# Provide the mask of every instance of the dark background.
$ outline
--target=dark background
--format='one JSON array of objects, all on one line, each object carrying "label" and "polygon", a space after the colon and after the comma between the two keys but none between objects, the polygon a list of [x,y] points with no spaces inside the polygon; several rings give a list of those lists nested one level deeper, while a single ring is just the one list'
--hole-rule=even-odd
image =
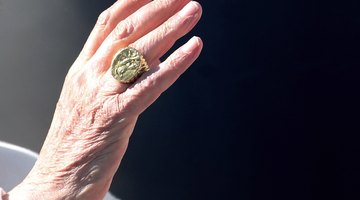
[{"label": "dark background", "polygon": [[204,39],[204,51],[199,59],[186,74],[149,109],[141,117],[130,145],[129,149],[113,185],[112,190],[127,199],[297,199],[360,199],[359,169],[359,122],[358,103],[360,18],[359,7],[354,2],[280,1],[254,0],[252,1],[199,1],[203,4],[204,14],[199,26],[191,33],[200,36]]},{"label": "dark background", "polygon": [[[179,41],[178,46],[194,35],[199,35],[204,40],[204,49],[199,59],[183,76],[148,109],[140,117],[125,157],[111,187],[111,191],[125,200],[162,199],[242,199],[360,199],[359,124],[359,80],[360,8],[357,1],[284,1],[253,0],[207,1],[200,1],[204,11],[202,19],[190,35]],[[26,19],[29,15],[38,17],[33,25],[39,29],[22,29],[3,21],[8,28],[8,37],[19,34],[14,41],[23,46],[16,48],[16,53],[30,46],[35,50],[34,61],[27,59],[30,66],[38,66],[24,73],[21,85],[15,78],[3,73],[2,78],[12,89],[7,90],[5,97],[10,99],[4,107],[17,105],[19,112],[31,113],[23,122],[40,126],[34,132],[44,138],[66,71],[78,54],[100,12],[114,1],[79,0],[75,1],[46,1],[34,0],[26,6],[14,6],[14,10],[5,9],[9,2],[4,1],[0,14],[12,16],[23,16],[19,22]],[[9,112],[2,112],[2,122],[5,132],[15,132],[20,135],[19,143],[36,150],[42,145],[36,143],[25,143],[27,136],[24,132],[28,127],[16,129],[11,124],[20,119]],[[30,104],[22,98],[12,98],[14,88],[35,96]],[[36,58],[45,54],[49,61],[39,62]],[[10,48],[2,46],[6,54],[14,55]],[[24,63],[12,64],[16,66],[25,67]],[[35,12],[35,7],[47,8]],[[11,40],[2,38],[5,45]],[[15,60],[5,55],[3,59]],[[41,85],[53,85],[50,89]],[[39,81],[32,84],[33,78]],[[56,81],[50,77],[59,77]]]}]

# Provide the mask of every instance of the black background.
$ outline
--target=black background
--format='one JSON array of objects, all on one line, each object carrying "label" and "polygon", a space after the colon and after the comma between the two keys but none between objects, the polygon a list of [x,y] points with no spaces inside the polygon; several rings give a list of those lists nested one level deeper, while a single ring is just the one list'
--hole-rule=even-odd
[{"label": "black background", "polygon": [[[238,0],[219,1],[201,0],[203,7],[203,18],[191,33],[177,43],[176,48],[194,35],[199,35],[204,40],[204,48],[200,57],[188,71],[148,109],[141,115],[130,142],[129,147],[111,187],[111,191],[124,200],[156,199],[160,200],[209,199],[287,199],[360,199],[359,124],[359,101],[360,7],[356,0],[340,1]],[[28,142],[34,140],[31,148],[36,149],[43,140],[35,137],[45,137],[67,68],[77,56],[101,11],[110,6],[115,0],[96,0],[30,1],[0,0],[0,35],[7,35],[1,41],[1,58],[7,62],[2,66],[8,74],[1,74],[1,102],[9,102],[0,107],[2,134],[19,137],[20,144],[26,147]],[[24,126],[18,126],[20,120]]]},{"label": "black background", "polygon": [[360,17],[359,8],[355,1],[342,2],[298,1],[276,1],[255,0],[251,1],[201,1],[204,11],[202,20],[190,35],[200,35],[204,41],[204,50],[197,62],[151,107],[140,118],[126,155],[110,189],[124,199],[289,199],[360,199],[359,185],[359,120],[358,105]]}]

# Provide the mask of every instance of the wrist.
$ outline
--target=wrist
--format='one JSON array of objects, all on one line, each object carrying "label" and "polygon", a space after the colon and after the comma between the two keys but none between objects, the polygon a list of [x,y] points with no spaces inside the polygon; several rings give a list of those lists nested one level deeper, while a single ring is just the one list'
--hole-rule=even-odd
[{"label": "wrist", "polygon": [[43,200],[47,199],[56,200],[65,200],[72,196],[74,196],[67,192],[63,189],[57,189],[48,184],[42,183],[44,184],[33,184],[25,182],[22,182],[14,188],[8,193],[8,199],[5,200]]},{"label": "wrist", "polygon": [[[88,140],[76,141],[68,140],[68,137],[64,137],[62,141],[52,138],[43,148],[35,165],[23,182],[9,192],[9,200],[33,200],[49,199],[60,200],[74,199],[97,200],[103,199],[110,186],[112,178],[116,171],[125,152],[128,142],[128,137],[120,139],[113,142],[90,142]],[[54,136],[55,132],[49,132],[49,136]],[[83,134],[96,134],[87,132]],[[97,134],[97,139],[101,136]]]},{"label": "wrist", "polygon": [[9,192],[9,200],[33,200],[49,199],[60,200],[75,199],[98,200],[102,199],[108,191],[113,177],[127,148],[129,138],[136,122],[136,118],[130,118],[106,126],[88,127],[81,123],[74,123],[78,121],[71,118],[60,121],[61,118],[55,117],[36,163],[31,171],[22,183]]}]

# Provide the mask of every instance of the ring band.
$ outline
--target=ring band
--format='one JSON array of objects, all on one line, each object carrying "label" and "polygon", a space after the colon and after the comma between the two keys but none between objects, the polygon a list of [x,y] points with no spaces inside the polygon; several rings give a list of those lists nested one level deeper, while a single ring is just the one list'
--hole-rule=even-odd
[{"label": "ring band", "polygon": [[111,67],[111,72],[113,77],[117,80],[122,83],[132,83],[136,81],[143,73],[149,70],[149,67],[147,63],[141,53],[134,48],[130,47],[127,47],[120,49],[116,54],[112,62]]}]

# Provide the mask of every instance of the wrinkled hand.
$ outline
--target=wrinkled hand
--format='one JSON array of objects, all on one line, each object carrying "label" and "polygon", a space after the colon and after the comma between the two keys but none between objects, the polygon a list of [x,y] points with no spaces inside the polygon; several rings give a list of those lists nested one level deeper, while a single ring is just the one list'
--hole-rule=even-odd
[{"label": "wrinkled hand", "polygon": [[[126,149],[138,116],[166,90],[194,61],[200,53],[202,46],[200,38],[194,37],[183,46],[178,49],[164,61],[160,63],[160,58],[172,47],[175,41],[190,31],[200,19],[201,13],[201,7],[197,2],[186,0],[120,0],[101,14],[80,55],[68,72],[49,132],[40,154],[39,159],[30,173],[22,183],[10,192],[10,199],[102,199],[109,188],[112,178],[118,167]],[[121,84],[113,78],[109,69],[113,57],[118,50],[127,46],[134,47],[143,54],[151,68],[133,84]]]}]

